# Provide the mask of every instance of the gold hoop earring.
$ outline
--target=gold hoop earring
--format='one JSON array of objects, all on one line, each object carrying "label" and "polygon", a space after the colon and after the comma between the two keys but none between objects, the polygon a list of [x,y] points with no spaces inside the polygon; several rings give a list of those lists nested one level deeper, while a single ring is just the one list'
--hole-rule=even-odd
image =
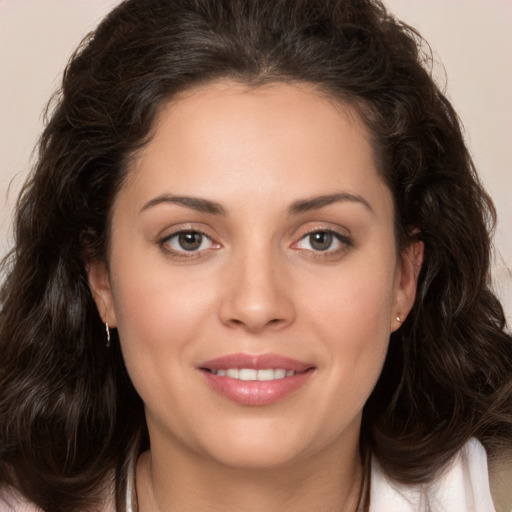
[{"label": "gold hoop earring", "polygon": [[106,346],[108,349],[110,346],[110,339],[111,341],[109,326],[108,322],[106,322],[105,325],[106,335],[107,339]]}]

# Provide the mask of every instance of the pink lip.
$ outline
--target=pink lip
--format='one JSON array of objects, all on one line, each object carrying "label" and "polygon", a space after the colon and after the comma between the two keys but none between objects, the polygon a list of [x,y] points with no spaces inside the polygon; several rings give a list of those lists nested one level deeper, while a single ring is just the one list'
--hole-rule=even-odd
[{"label": "pink lip", "polygon": [[240,353],[223,356],[212,360],[204,362],[198,367],[213,370],[232,368],[266,369],[269,368],[281,368],[287,370],[292,370],[296,372],[303,372],[314,365],[293,359],[275,354],[269,353],[261,354],[257,355]]},{"label": "pink lip", "polygon": [[[267,405],[280,401],[302,387],[313,373],[314,369],[313,365],[289,358],[274,354],[253,355],[249,354],[231,354],[201,363],[198,368],[204,376],[213,390],[232,401],[242,405],[258,406]],[[270,381],[244,381],[224,376],[218,376],[209,370],[227,369],[230,368],[269,369],[267,368],[293,370],[296,375]]]}]

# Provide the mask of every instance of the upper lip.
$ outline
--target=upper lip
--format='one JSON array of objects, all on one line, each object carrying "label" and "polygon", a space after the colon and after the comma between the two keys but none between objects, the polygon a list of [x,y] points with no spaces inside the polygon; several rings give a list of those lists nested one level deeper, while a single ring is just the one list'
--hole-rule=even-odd
[{"label": "upper lip", "polygon": [[303,372],[315,366],[311,364],[273,353],[257,354],[236,353],[219,357],[200,364],[199,368],[211,370],[227,369],[231,368],[263,369],[279,369],[292,370],[296,372]]}]

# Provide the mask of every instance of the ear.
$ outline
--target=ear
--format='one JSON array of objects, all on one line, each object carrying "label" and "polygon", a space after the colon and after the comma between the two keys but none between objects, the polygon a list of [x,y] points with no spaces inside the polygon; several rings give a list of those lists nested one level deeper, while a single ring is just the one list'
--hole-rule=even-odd
[{"label": "ear", "polygon": [[110,282],[110,278],[107,264],[102,261],[95,261],[86,263],[86,270],[89,285],[100,316],[104,324],[108,323],[110,327],[116,327],[116,318],[113,297]]},{"label": "ear", "polygon": [[416,295],[418,279],[421,269],[424,253],[424,243],[421,241],[412,241],[401,253],[397,266],[395,281],[394,306],[391,317],[391,330],[392,332],[398,329],[413,307]]}]

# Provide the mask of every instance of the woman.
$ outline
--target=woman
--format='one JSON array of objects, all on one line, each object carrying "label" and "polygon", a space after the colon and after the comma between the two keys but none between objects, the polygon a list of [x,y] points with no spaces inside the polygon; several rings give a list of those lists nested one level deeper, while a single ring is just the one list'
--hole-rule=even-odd
[{"label": "woman", "polygon": [[390,17],[380,3],[360,0],[229,0],[127,0],[112,12],[75,54],[65,73],[62,93],[40,142],[39,162],[18,203],[14,246],[2,291],[0,396],[2,511],[37,506],[45,510],[233,511],[290,510],[493,510],[486,462],[510,447],[512,428],[512,343],[500,304],[489,288],[489,230],[495,218],[492,203],[480,186],[453,110],[423,67],[419,35]]}]

